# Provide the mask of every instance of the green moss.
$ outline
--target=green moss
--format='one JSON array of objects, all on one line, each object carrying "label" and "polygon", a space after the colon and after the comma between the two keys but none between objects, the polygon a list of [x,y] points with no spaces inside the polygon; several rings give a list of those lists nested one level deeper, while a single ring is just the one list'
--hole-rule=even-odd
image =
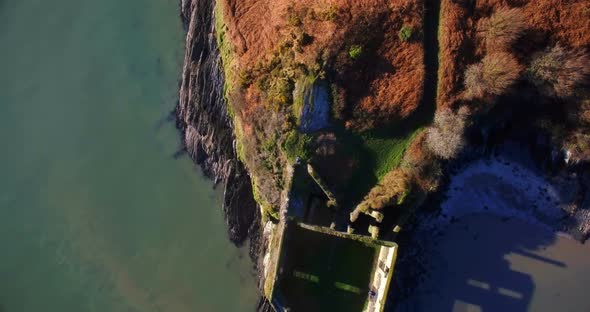
[{"label": "green moss", "polygon": [[254,199],[259,206],[261,207],[261,211],[264,219],[268,219],[268,217],[270,217],[276,220],[279,220],[278,211],[272,207],[269,203],[264,200],[260,194],[256,181],[256,178],[253,174],[251,177],[252,181],[252,185],[253,195]]},{"label": "green moss", "polygon": [[315,74],[308,74],[297,81],[295,90],[293,94],[293,99],[292,112],[294,117],[296,121],[296,125],[300,125],[300,120],[303,110],[305,103],[305,96],[310,93],[312,89],[315,82],[318,78]]},{"label": "green moss", "polygon": [[300,133],[296,130],[291,130],[287,135],[283,143],[282,147],[289,161],[294,162],[298,158],[305,160],[310,159],[312,154],[310,148],[312,141],[312,136],[305,134]]},{"label": "green moss", "polygon": [[234,132],[236,139],[236,152],[239,160],[243,163],[245,163],[246,155],[244,144],[242,143],[244,134],[242,132],[241,120],[239,118],[235,118],[235,116],[232,116],[232,117],[234,121]]},{"label": "green moss", "polygon": [[215,11],[214,14],[215,22],[216,38],[220,56],[224,74],[225,76],[225,82],[223,88],[223,95],[227,103],[226,108],[230,117],[235,118],[235,113],[229,97],[237,81],[242,81],[242,79],[236,80],[231,69],[231,65],[233,61],[232,52],[232,45],[230,40],[227,36],[227,26],[224,20],[223,13],[223,1],[216,1]]}]

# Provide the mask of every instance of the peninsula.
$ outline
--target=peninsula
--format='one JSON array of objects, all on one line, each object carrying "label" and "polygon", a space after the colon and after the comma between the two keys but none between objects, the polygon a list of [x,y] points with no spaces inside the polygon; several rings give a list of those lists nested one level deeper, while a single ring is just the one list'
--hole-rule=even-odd
[{"label": "peninsula", "polygon": [[[590,5],[589,1],[527,0],[393,0],[321,0],[180,0],[181,16],[187,31],[185,56],[177,115],[186,151],[224,190],[224,210],[231,240],[239,245],[250,239],[251,256],[255,259],[262,299],[259,309],[281,311],[381,311],[394,310],[420,277],[412,265],[427,256],[418,252],[415,232],[428,226],[439,227],[476,212],[522,218],[584,242],[590,234],[590,53]],[[481,185],[490,186],[466,204],[452,196],[474,171],[479,175]],[[501,194],[528,194],[532,184],[542,190],[540,195],[526,197],[531,202],[514,199],[510,208],[499,205],[489,193],[507,187]],[[516,165],[507,169],[501,163],[527,164],[531,173]],[[480,163],[491,158],[501,159],[487,167]],[[508,180],[506,184],[495,184],[489,177]]]}]

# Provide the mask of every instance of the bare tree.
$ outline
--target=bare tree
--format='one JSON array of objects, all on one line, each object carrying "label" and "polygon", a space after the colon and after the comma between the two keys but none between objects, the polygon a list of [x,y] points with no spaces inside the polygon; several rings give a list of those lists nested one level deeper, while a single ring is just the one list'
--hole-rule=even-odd
[{"label": "bare tree", "polygon": [[545,94],[560,97],[569,97],[573,95],[576,87],[583,83],[590,75],[590,58],[581,50],[567,50],[559,45],[554,46],[536,54],[533,58],[527,70],[527,78],[541,90]]},{"label": "bare tree", "polygon": [[470,99],[483,97],[487,95],[499,95],[505,92],[519,77],[522,70],[522,67],[513,56],[505,52],[495,52],[485,56],[481,63],[474,64],[469,66],[465,73],[465,78],[464,82],[466,90],[466,96]]},{"label": "bare tree", "polygon": [[462,106],[456,114],[449,108],[443,108],[438,110],[435,116],[434,123],[427,131],[426,142],[430,150],[436,155],[444,159],[450,159],[455,158],[465,145],[464,132],[469,111],[466,106]]},{"label": "bare tree", "polygon": [[526,27],[526,26],[521,9],[504,7],[499,9],[488,18],[482,18],[478,24],[478,31],[482,36],[485,41],[487,50],[489,51],[496,50],[503,50],[508,48],[510,44],[520,37]]}]

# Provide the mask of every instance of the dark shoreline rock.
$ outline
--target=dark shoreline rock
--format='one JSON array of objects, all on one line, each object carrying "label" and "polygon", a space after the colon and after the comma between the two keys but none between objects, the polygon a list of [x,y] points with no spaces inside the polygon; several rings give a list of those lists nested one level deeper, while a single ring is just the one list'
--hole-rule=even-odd
[{"label": "dark shoreline rock", "polygon": [[232,120],[228,113],[227,104],[223,95],[224,76],[222,70],[215,34],[214,8],[215,0],[180,0],[180,14],[185,28],[187,32],[185,54],[179,93],[179,100],[176,112],[176,124],[180,132],[184,148],[193,161],[201,167],[204,174],[213,180],[215,185],[222,184],[224,189],[223,209],[228,230],[229,239],[237,246],[241,246],[250,238],[250,256],[257,265],[261,238],[260,213],[253,196],[251,182],[248,172],[237,158]]}]

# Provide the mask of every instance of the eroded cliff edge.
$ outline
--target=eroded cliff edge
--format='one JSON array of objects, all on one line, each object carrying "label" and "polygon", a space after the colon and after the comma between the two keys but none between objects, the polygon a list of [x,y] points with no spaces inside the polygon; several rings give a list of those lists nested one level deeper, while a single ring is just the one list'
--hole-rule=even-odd
[{"label": "eroded cliff edge", "polygon": [[181,0],[181,17],[187,32],[185,55],[177,111],[177,127],[181,130],[183,142],[188,154],[202,169],[205,175],[214,180],[215,184],[222,184],[224,191],[223,207],[230,240],[237,245],[242,245],[250,236],[251,240],[251,255],[256,257],[260,217],[252,193],[251,181],[247,171],[238,160],[236,154],[232,119],[228,114],[227,105],[223,96],[224,75],[221,69],[214,29],[213,9],[215,4],[213,0]]}]

